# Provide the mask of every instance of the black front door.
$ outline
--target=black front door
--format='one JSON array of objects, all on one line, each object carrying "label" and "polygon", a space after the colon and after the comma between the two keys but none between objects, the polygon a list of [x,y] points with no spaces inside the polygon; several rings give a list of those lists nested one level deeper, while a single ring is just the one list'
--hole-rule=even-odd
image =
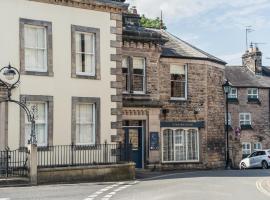
[{"label": "black front door", "polygon": [[125,143],[128,144],[132,144],[132,150],[131,154],[132,158],[132,161],[136,163],[136,168],[142,168],[143,162],[142,163],[143,158],[142,153],[143,153],[142,136],[142,127],[126,127],[125,129],[124,127],[125,133]]}]

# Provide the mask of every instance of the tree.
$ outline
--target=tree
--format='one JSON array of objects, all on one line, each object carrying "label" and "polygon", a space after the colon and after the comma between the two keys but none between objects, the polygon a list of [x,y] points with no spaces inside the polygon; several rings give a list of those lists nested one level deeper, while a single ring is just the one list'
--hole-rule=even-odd
[{"label": "tree", "polygon": [[[161,21],[159,17],[158,17],[155,19],[153,19],[145,17],[145,15],[142,15],[141,18],[140,22],[143,27],[148,28],[160,29],[162,21],[161,23]],[[164,23],[162,25],[163,29],[167,30],[165,29],[167,29]]]}]

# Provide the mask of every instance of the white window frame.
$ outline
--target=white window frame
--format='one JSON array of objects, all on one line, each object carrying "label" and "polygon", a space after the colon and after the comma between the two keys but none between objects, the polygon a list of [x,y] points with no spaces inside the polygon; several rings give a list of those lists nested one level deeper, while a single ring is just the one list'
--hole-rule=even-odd
[{"label": "white window frame", "polygon": [[[78,31],[75,31],[74,36],[75,34],[75,56],[76,58],[78,54],[82,55],[81,54],[89,55],[93,56],[94,61],[93,66],[94,64],[93,68],[93,72],[92,73],[86,72],[82,72],[78,71],[77,61],[75,64],[76,70],[76,75],[89,76],[95,76],[96,74],[96,34],[94,33]],[[93,38],[93,50],[92,48],[93,52],[94,53],[90,53],[82,52],[77,50],[76,42],[76,38],[77,34],[91,35],[95,36]],[[82,67],[81,65],[80,67]]]},{"label": "white window frame", "polygon": [[[251,149],[252,147],[250,142],[242,142],[242,155],[246,155],[250,155],[252,151]],[[248,151],[249,149],[249,153],[245,154],[247,153],[244,154],[243,151],[244,153],[243,145],[247,146],[249,143],[250,148],[248,149],[245,148],[246,151]]]},{"label": "white window frame", "polygon": [[[92,112],[93,122],[91,123],[86,123],[90,125],[90,124],[94,125],[92,126],[93,132],[93,143],[89,143],[77,142],[77,136],[76,134],[76,139],[75,144],[78,145],[95,145],[96,143],[96,105],[93,103],[77,103],[75,106],[77,107],[77,105],[92,105],[93,107],[92,111],[93,113]],[[77,128],[77,124],[81,125],[83,123],[78,123],[76,118],[75,117],[76,122],[75,120],[75,127],[76,127],[75,129]],[[75,110],[75,116],[77,116],[77,109],[76,110],[75,108],[76,112]],[[76,131],[78,130],[75,130],[75,135],[76,133]],[[83,124],[85,124],[84,122]]]},{"label": "white window frame", "polygon": [[[143,72],[143,91],[139,91],[133,90],[133,94],[145,94],[146,92],[146,85],[145,87],[146,79],[146,59],[144,57],[140,57],[136,56],[135,57],[134,56],[132,60],[133,62],[134,58],[138,58],[143,60],[144,64],[143,69],[144,74]],[[132,74],[133,76],[134,65],[133,63],[132,66]],[[133,82],[130,84],[132,84],[132,88],[134,88],[133,86]]]},{"label": "white window frame", "polygon": [[[248,88],[247,91],[248,95],[248,99],[258,99],[259,97],[259,89],[257,88]],[[252,96],[257,96],[255,98]]]},{"label": "white window frame", "polygon": [[[161,149],[162,163],[196,163],[200,161],[200,150],[199,133],[199,129],[197,128],[186,128],[180,127],[176,128],[168,127],[163,127],[161,131],[161,144],[162,148]],[[163,149],[164,145],[163,140],[163,134],[164,130],[168,130],[168,129],[173,131],[173,135],[174,134],[176,130],[183,130],[187,132],[189,131],[187,130],[196,130],[197,132],[197,146],[198,154],[197,152],[198,159],[196,160],[191,160],[175,161],[164,161],[163,153],[164,155]],[[186,134],[185,139],[186,142],[187,140],[188,134]],[[186,158],[189,157],[187,156],[188,152],[186,150]],[[175,143],[174,145],[174,153],[175,151]],[[174,160],[175,158],[175,153],[174,155]],[[177,145],[180,146],[182,145]],[[175,135],[174,136],[175,138]]]},{"label": "white window frame", "polygon": [[[251,125],[252,123],[251,113],[239,113],[239,125],[241,128],[241,121],[247,122],[249,121],[246,121],[246,116],[249,115],[249,119],[250,119],[249,123],[245,123],[242,125]],[[244,115],[244,120],[241,120],[241,115]]]},{"label": "white window frame", "polygon": [[[232,124],[232,119],[230,111],[228,114],[228,125],[231,126]],[[225,126],[227,121],[226,120],[226,118],[227,116],[225,112]]]},{"label": "white window frame", "polygon": [[[188,69],[188,65],[186,64],[184,64],[185,76],[185,95],[184,99],[183,97],[170,97],[171,100],[187,100],[187,94],[188,86],[188,82],[187,75],[188,75],[187,73]],[[176,63],[172,64],[169,66],[171,67],[171,65],[173,65],[183,66],[183,65]],[[171,72],[170,74],[170,89],[171,87]]]},{"label": "white window frame", "polygon": [[[235,99],[239,98],[238,97],[238,92],[237,88],[233,87],[232,87],[228,95],[228,98]],[[235,91],[235,93],[232,93],[232,91]]]},{"label": "white window frame", "polygon": [[[44,29],[45,33],[44,31],[44,40],[45,48],[31,47],[29,47],[27,46],[25,40],[24,43],[24,51],[26,52],[27,49],[37,50],[35,51],[41,50],[45,52],[45,56],[44,58],[45,64],[44,68],[46,69],[42,70],[41,70],[37,68],[31,68],[25,64],[25,71],[34,72],[47,72],[48,70],[48,63],[47,61],[48,57],[48,53],[47,36],[47,31],[46,27],[42,26],[33,25],[25,24],[23,30],[25,35],[25,29],[28,27],[39,29]],[[25,58],[25,53],[24,55],[24,60]],[[26,36],[23,37],[26,38]]]},{"label": "white window frame", "polygon": [[[257,143],[253,143],[253,149],[254,151],[258,151],[262,150],[262,143],[260,142],[255,142]],[[260,147],[261,148],[257,148],[259,143]]]},{"label": "white window frame", "polygon": [[[29,101],[30,104],[44,104],[45,106],[45,121],[41,123],[39,120],[35,120],[35,125],[36,125],[40,124],[38,123],[45,124],[45,131],[44,129],[45,135],[45,139],[46,143],[42,144],[38,143],[37,145],[40,147],[44,147],[48,146],[48,103],[44,101]],[[32,126],[31,125],[31,122],[28,121],[28,118],[26,114],[25,115],[25,126],[28,125]],[[29,136],[26,134],[25,134],[25,137]],[[25,140],[27,143],[27,138],[25,138]],[[24,144],[26,145],[28,144]]]}]

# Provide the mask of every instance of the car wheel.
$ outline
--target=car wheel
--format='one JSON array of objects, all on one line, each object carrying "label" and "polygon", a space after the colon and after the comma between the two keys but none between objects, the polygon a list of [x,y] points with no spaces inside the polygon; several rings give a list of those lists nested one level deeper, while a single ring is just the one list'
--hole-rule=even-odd
[{"label": "car wheel", "polygon": [[268,163],[265,161],[263,161],[262,164],[262,169],[268,169]]},{"label": "car wheel", "polygon": [[240,166],[241,171],[242,170],[245,170],[247,168],[245,163],[243,161]]}]

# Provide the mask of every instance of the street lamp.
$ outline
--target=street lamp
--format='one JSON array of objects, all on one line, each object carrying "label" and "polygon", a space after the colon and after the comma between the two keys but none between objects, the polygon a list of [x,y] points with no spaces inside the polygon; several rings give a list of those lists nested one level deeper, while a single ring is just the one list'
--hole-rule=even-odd
[{"label": "street lamp", "polygon": [[8,98],[0,100],[0,103],[5,102],[10,102],[14,103],[18,105],[25,111],[27,115],[27,119],[31,124],[31,131],[30,140],[27,142],[30,144],[37,144],[36,136],[35,131],[35,118],[33,113],[31,113],[31,112],[24,102],[18,101],[11,99],[11,91],[19,85],[20,81],[20,74],[18,70],[9,64],[9,65],[0,69],[0,86],[3,86],[7,91],[7,96]]},{"label": "street lamp", "polygon": [[226,169],[230,169],[230,165],[229,150],[229,121],[228,116],[229,118],[228,103],[228,95],[231,90],[231,86],[228,80],[225,80],[227,81],[223,84],[223,88],[226,96]]}]

